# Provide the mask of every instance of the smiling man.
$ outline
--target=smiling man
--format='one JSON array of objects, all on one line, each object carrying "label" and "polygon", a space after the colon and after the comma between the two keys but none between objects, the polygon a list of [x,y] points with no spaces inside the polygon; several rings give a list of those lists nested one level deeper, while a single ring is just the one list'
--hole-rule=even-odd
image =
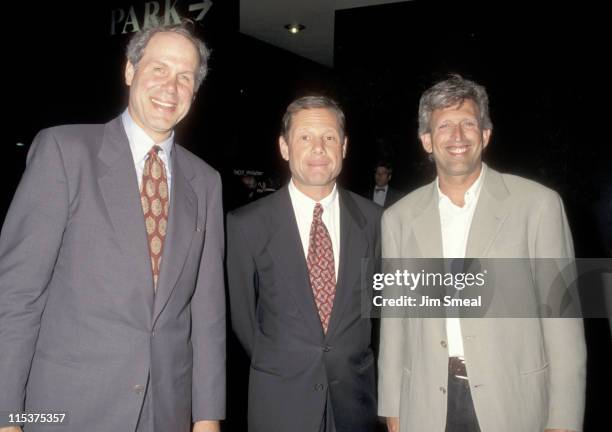
[{"label": "smiling man", "polygon": [[[187,113],[207,70],[209,50],[185,25],[154,27],[134,35],[128,46],[124,80],[129,88],[129,105],[122,115],[103,125],[67,125],[41,131],[31,146],[25,171],[6,218],[0,239],[0,432],[19,431],[19,423],[25,423],[25,432],[52,429],[59,432],[164,431],[219,432],[219,420],[225,416],[225,309],[223,267],[224,243],[220,177],[215,170],[174,141],[174,128]],[[66,414],[60,425],[33,420],[38,413]]]},{"label": "smiling man", "polygon": [[[379,415],[386,417],[390,432],[424,431],[437,432],[522,431],[529,432],[581,430],[584,410],[586,355],[582,321],[578,319],[528,318],[492,318],[470,319],[456,318],[406,319],[386,318],[382,320],[379,371]],[[386,211],[382,219],[383,258],[573,258],[572,238],[560,198],[555,192],[529,180],[495,171],[482,163],[482,153],[490,141],[493,126],[489,117],[488,98],[485,88],[456,74],[428,89],[422,96],[419,108],[419,133],[423,147],[435,162],[437,177],[435,181],[411,193]],[[540,283],[545,278],[538,265],[527,278]]]},{"label": "smiling man", "polygon": [[379,232],[380,208],[367,200],[341,188],[336,184],[347,150],[344,113],[332,99],[318,96],[308,96],[296,100],[289,105],[284,116],[279,144],[282,157],[289,163],[291,178],[289,184],[277,192],[228,214],[228,278],[233,328],[251,360],[248,415],[249,432],[372,432],[377,418],[374,376],[375,368],[371,342],[371,321],[361,318],[362,259],[369,258],[370,265],[363,269],[365,278],[371,277],[372,267],[380,254]]}]

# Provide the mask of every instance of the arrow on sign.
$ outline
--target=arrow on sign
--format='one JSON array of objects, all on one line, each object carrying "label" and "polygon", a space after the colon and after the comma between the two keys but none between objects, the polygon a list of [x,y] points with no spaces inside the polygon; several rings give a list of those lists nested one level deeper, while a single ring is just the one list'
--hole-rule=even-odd
[{"label": "arrow on sign", "polygon": [[211,0],[204,0],[203,2],[199,3],[191,4],[188,9],[190,13],[191,12],[201,10],[200,14],[194,19],[197,21],[201,21],[213,4]]}]

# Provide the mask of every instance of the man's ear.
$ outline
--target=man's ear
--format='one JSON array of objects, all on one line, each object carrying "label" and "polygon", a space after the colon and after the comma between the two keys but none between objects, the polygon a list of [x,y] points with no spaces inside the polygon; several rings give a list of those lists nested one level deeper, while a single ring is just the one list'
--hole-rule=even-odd
[{"label": "man's ear", "polygon": [[342,158],[344,159],[346,157],[347,151],[348,141],[348,137],[345,137],[344,140],[344,142],[342,146]]},{"label": "man's ear", "polygon": [[281,155],[284,160],[287,161],[289,160],[289,150],[288,145],[284,137],[280,135],[279,140],[279,146]]},{"label": "man's ear", "polygon": [[423,147],[428,154],[431,154],[433,151],[433,147],[431,137],[431,133],[426,133],[419,136]]},{"label": "man's ear", "polygon": [[126,63],[124,75],[126,84],[129,86],[131,85],[134,77],[135,72],[135,68],[129,60]]},{"label": "man's ear", "polygon": [[492,130],[490,129],[485,129],[482,131],[483,145],[483,149],[487,147],[488,145],[492,134]]}]

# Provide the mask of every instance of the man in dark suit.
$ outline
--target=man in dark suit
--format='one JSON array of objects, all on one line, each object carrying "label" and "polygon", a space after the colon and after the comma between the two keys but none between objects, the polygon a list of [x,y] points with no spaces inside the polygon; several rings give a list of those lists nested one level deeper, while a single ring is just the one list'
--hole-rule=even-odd
[{"label": "man in dark suit", "polygon": [[393,171],[392,166],[386,162],[382,161],[376,164],[374,179],[375,179],[375,187],[369,192],[369,197],[374,202],[384,208],[387,208],[399,200],[403,195],[395,189],[389,186]]},{"label": "man in dark suit", "polygon": [[[220,180],[217,171],[174,142],[173,127],[187,114],[195,94],[206,73],[208,49],[186,26],[153,27],[135,35],[128,46],[125,79],[130,89],[128,110],[107,124],[59,126],[40,132],[31,146],[26,169],[8,213],[0,239],[0,414],[0,431],[19,431],[14,419],[25,420],[25,432],[52,429],[59,432],[160,431],[191,431],[217,431],[225,412],[225,316],[223,274],[223,229]],[[33,423],[34,416],[15,417],[15,413],[66,413],[63,424]]]},{"label": "man in dark suit", "polygon": [[[369,201],[337,186],[336,179],[340,173],[347,148],[343,113],[335,102],[326,97],[310,96],[295,100],[288,107],[283,120],[283,128],[279,142],[282,157],[289,162],[291,181],[279,191],[228,214],[228,276],[233,328],[251,360],[249,394],[249,431],[254,432],[370,432],[376,425],[375,374],[374,358],[371,346],[371,321],[361,317],[361,291],[362,275],[367,281],[380,254],[379,233],[380,209]],[[362,261],[369,257],[368,262],[362,274]]]}]

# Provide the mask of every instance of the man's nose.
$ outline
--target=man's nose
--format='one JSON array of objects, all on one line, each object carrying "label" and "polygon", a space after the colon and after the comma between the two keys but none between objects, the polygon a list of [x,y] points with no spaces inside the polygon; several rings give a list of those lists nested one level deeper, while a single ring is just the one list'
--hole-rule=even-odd
[{"label": "man's nose", "polygon": [[312,152],[315,153],[324,153],[325,151],[325,140],[324,136],[319,138],[315,138],[313,141]]},{"label": "man's nose", "polygon": [[462,125],[456,125],[453,127],[452,136],[453,141],[463,141],[464,137],[463,128],[460,126]]},{"label": "man's nose", "polygon": [[169,76],[166,80],[163,85],[164,90],[168,92],[173,94],[177,92],[177,77],[175,76]]}]

